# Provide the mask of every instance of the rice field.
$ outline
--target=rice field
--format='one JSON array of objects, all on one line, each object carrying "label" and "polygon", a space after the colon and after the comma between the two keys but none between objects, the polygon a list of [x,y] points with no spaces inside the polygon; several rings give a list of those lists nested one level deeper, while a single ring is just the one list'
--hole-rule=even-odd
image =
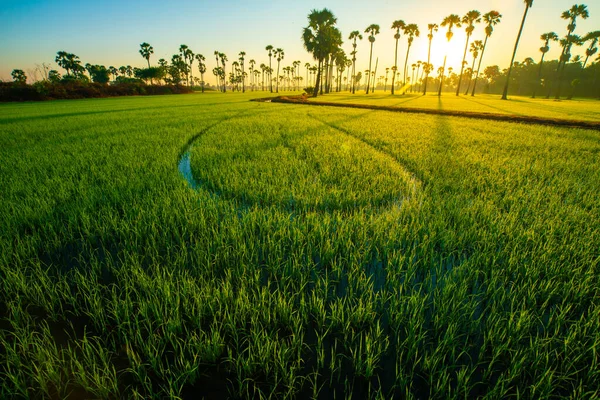
[{"label": "rice field", "polygon": [[473,398],[594,398],[600,396],[600,135],[599,131],[377,111],[249,102],[254,94],[208,94],[0,105],[0,398],[216,398],[456,399]]},{"label": "rice field", "polygon": [[540,98],[533,99],[525,96],[510,96],[508,100],[501,100],[499,95],[488,95],[482,94],[474,96],[456,96],[452,93],[444,92],[440,98],[436,93],[429,93],[425,96],[416,93],[398,94],[392,96],[389,91],[385,92],[379,90],[372,94],[366,95],[360,91],[353,95],[346,92],[332,93],[311,100],[351,104],[363,104],[394,107],[460,111],[534,117],[541,118],[564,119],[587,121],[600,121],[600,101],[593,99],[559,100]]}]

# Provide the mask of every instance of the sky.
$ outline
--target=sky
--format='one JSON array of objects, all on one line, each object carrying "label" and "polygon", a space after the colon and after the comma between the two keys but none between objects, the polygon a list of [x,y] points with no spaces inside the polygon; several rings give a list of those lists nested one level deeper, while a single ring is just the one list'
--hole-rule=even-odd
[{"label": "sky", "polygon": [[[267,45],[283,48],[286,54],[280,66],[287,66],[296,60],[314,63],[310,54],[304,50],[301,38],[302,28],[307,25],[307,17],[312,9],[328,8],[336,15],[344,40],[343,48],[348,54],[352,49],[348,34],[354,30],[364,31],[370,24],[380,24],[381,30],[373,47],[373,63],[379,59],[379,77],[386,68],[394,65],[394,31],[390,28],[394,20],[401,19],[408,23],[416,23],[420,29],[420,36],[414,40],[409,59],[409,65],[419,60],[427,61],[427,23],[440,23],[445,16],[454,13],[460,16],[475,8],[483,14],[491,10],[498,10],[503,16],[488,43],[482,66],[497,65],[504,69],[508,66],[524,9],[524,0],[419,0],[403,1],[371,0],[367,1],[345,0],[296,1],[286,0],[209,1],[205,0],[95,0],[0,0],[0,80],[11,80],[10,74],[13,69],[21,69],[31,74],[37,64],[50,63],[52,68],[64,73],[54,61],[57,51],[63,50],[78,55],[84,64],[88,63],[119,67],[125,65],[143,67],[147,64],[138,52],[140,43],[147,42],[153,46],[155,52],[150,61],[155,65],[160,57],[169,60],[182,43],[188,45],[192,51],[206,55],[208,72],[204,79],[213,84],[215,79],[210,72],[216,66],[213,54],[215,50],[225,53],[231,63],[241,51],[247,52],[246,59],[268,64]],[[528,56],[539,62],[542,33],[553,31],[563,37],[566,33],[566,21],[559,16],[574,4],[572,0],[535,0],[528,14],[516,59],[521,62]],[[448,52],[447,66],[460,68],[466,37],[463,28],[456,29],[448,51],[444,28],[440,28],[432,42],[432,62],[436,68],[442,64],[444,55]],[[600,28],[600,0],[587,0],[590,19],[577,21],[576,33],[581,35]],[[369,41],[365,39],[358,44],[357,71],[368,69]],[[404,36],[400,39],[398,62],[401,69],[405,59],[407,44]],[[484,24],[477,24],[471,40],[484,39]],[[561,50],[555,42],[545,59],[557,59]],[[573,50],[573,55],[584,55],[585,47]]]}]

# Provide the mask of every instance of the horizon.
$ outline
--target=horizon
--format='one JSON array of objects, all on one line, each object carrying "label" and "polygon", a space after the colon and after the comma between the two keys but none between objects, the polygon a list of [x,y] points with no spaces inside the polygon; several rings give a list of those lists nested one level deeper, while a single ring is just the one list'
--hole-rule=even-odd
[{"label": "horizon", "polygon": [[[246,51],[246,60],[254,59],[258,65],[269,62],[265,46],[270,44],[284,49],[285,55],[280,67],[290,65],[295,60],[301,61],[301,76],[305,76],[304,66],[305,62],[316,63],[304,48],[301,39],[302,28],[307,25],[307,17],[312,9],[328,8],[335,14],[344,42],[342,46],[348,56],[352,48],[348,34],[358,29],[365,38],[357,44],[357,71],[368,69],[369,45],[364,29],[373,22],[382,28],[373,46],[373,67],[379,58],[378,77],[394,64],[394,32],[390,27],[393,21],[399,19],[419,25],[420,36],[415,38],[409,56],[408,65],[427,60],[427,23],[440,23],[443,18],[452,13],[462,16],[469,10],[476,9],[483,14],[495,9],[502,14],[502,21],[495,28],[485,52],[481,72],[486,66],[498,65],[501,70],[508,67],[524,9],[523,0],[512,0],[508,5],[498,0],[491,0],[484,6],[473,0],[460,0],[451,4],[438,0],[425,0],[414,5],[391,5],[389,1],[377,0],[367,7],[350,7],[343,1],[280,2],[275,4],[262,0],[248,4],[237,0],[224,4],[198,4],[184,0],[160,9],[158,1],[118,3],[113,0],[107,1],[103,14],[99,14],[93,5],[66,0],[26,0],[9,6],[0,12],[8,23],[0,29],[0,33],[6,40],[1,41],[0,80],[11,81],[11,70],[22,69],[27,73],[29,82],[33,81],[32,72],[37,64],[50,63],[52,68],[64,73],[54,60],[57,52],[63,50],[78,55],[83,65],[87,63],[118,67],[122,65],[144,67],[146,62],[138,52],[140,43],[147,42],[155,48],[150,63],[155,66],[160,58],[170,59],[172,54],[178,54],[179,45],[186,44],[196,53],[205,54],[207,69],[204,80],[209,84],[216,83],[212,72],[215,50],[225,53],[232,63],[241,51]],[[572,6],[573,2],[560,0],[533,6],[529,11],[515,60],[521,62],[529,56],[539,63],[541,42],[539,35],[553,30],[562,38],[566,33],[567,21],[561,18],[561,13]],[[444,56],[448,51],[447,67],[460,68],[466,37],[464,27],[455,29],[449,48],[446,44],[445,29],[440,27],[433,40],[431,62],[437,69],[442,63]],[[594,29],[600,10],[588,5],[590,16],[587,20],[578,19],[575,33],[582,36]],[[398,47],[398,69],[402,71],[407,49],[406,37],[402,35]],[[485,39],[484,23],[477,24],[470,41]],[[545,61],[557,59],[560,54],[560,46],[555,41],[546,56]],[[585,45],[574,47],[572,56],[585,55]],[[468,68],[473,57],[467,54]]]}]

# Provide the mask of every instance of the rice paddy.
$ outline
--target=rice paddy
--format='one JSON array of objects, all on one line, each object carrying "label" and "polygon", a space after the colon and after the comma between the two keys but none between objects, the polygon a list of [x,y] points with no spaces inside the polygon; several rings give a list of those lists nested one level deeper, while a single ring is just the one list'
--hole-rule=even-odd
[{"label": "rice paddy", "polygon": [[565,101],[541,98],[532,99],[524,96],[512,96],[507,100],[501,100],[498,95],[457,96],[452,93],[443,93],[441,97],[432,93],[425,96],[414,93],[392,96],[387,92],[378,91],[365,97],[363,92],[352,95],[347,92],[334,93],[319,97],[313,100],[349,104],[364,104],[393,107],[460,111],[534,117],[541,118],[564,119],[587,121],[600,121],[600,114],[598,101],[594,99],[581,99]]},{"label": "rice paddy", "polygon": [[[600,395],[600,198],[600,135],[598,131],[377,111],[249,102],[253,94],[207,94],[0,105],[0,398],[338,398],[593,398]],[[600,119],[593,111],[585,111],[590,119]]]}]

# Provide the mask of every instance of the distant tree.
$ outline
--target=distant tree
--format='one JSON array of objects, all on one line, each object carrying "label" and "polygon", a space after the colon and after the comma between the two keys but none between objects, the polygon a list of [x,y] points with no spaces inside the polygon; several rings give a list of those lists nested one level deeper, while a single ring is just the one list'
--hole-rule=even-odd
[{"label": "distant tree", "polygon": [[206,71],[205,57],[201,54],[196,54],[195,57],[198,62],[198,69],[201,75],[201,81],[200,79],[202,93],[204,93],[205,86],[204,75]]},{"label": "distant tree", "polygon": [[[356,68],[357,40],[362,40],[363,38],[362,34],[359,31],[355,30],[350,33],[349,40],[352,40],[353,51],[351,52],[352,58],[352,76],[355,76],[356,72]],[[352,92],[354,95],[357,80],[353,78],[352,87]]]},{"label": "distant tree", "polygon": [[245,61],[245,57],[246,53],[243,51],[242,50],[239,54],[239,58],[241,69],[241,74],[242,92],[245,93],[245,76],[244,78],[245,71],[245,67],[244,63]]},{"label": "distant tree", "polygon": [[472,89],[471,96],[474,96],[475,94],[476,87],[482,61],[485,51],[488,39],[493,34],[494,26],[500,23],[502,16],[498,11],[493,10],[483,15],[483,19],[486,24],[485,31],[485,37],[482,49],[481,50],[481,55],[479,58],[478,66],[477,70],[475,74],[475,78]]},{"label": "distant tree", "polygon": [[113,76],[113,80],[116,80],[116,78],[118,75],[118,69],[113,66],[109,66],[108,71],[109,69],[109,73]]},{"label": "distant tree", "polygon": [[27,78],[27,77],[24,71],[20,69],[14,69],[11,73],[11,78],[12,76],[14,82],[20,84],[26,84]]},{"label": "distant tree", "polygon": [[[269,59],[269,70],[272,70],[272,59],[274,47],[271,45],[267,45],[265,48],[265,49],[268,53]],[[270,92],[273,93],[273,87],[271,77],[269,74],[270,86]]]},{"label": "distant tree", "polygon": [[56,83],[60,82],[61,78],[61,76],[59,72],[55,70],[50,70],[48,73],[48,80],[52,83]]},{"label": "distant tree", "polygon": [[224,92],[226,92],[226,78],[225,80],[226,74],[226,63],[228,60],[227,56],[223,53],[219,53],[219,58],[221,62],[222,73],[223,91]]},{"label": "distant tree", "polygon": [[[374,45],[375,39],[376,41],[375,36],[380,33],[380,29],[379,25],[375,24],[371,24],[365,29],[365,33],[369,33],[368,39],[370,43],[370,52],[369,67],[369,71],[371,71],[372,61],[373,43]],[[370,93],[369,92],[371,79],[368,76],[368,81],[366,90],[366,94]]]},{"label": "distant tree", "polygon": [[118,69],[120,74],[122,75],[120,76],[126,76],[127,74],[127,67],[123,66],[120,66]]},{"label": "distant tree", "polygon": [[556,72],[557,77],[557,88],[555,96],[556,100],[560,98],[561,86],[565,68],[571,57],[571,49],[573,44],[582,45],[582,39],[578,36],[573,34],[576,28],[576,22],[577,18],[586,19],[590,16],[586,5],[582,4],[582,5],[575,4],[570,9],[563,12],[561,18],[569,20],[569,24],[567,26],[567,34],[564,39],[560,41],[562,48],[562,50]]},{"label": "distant tree", "polygon": [[406,91],[406,77],[408,70],[407,68],[408,64],[409,53],[415,36],[419,38],[420,32],[416,24],[406,24],[403,29],[405,36],[408,36],[408,44],[403,73],[404,75],[403,88],[404,86],[403,93],[407,92]]},{"label": "distant tree", "polygon": [[[442,27],[448,26],[448,31],[446,32],[446,36],[448,43],[449,43],[453,36],[452,28],[455,26],[457,27],[461,27],[461,20],[459,16],[455,14],[452,14],[446,17],[445,17],[441,24]],[[440,79],[440,83],[438,92],[438,96],[441,96],[441,93],[443,85],[445,69],[446,67],[447,53],[446,53],[443,64]]]},{"label": "distant tree", "polygon": [[582,67],[582,69],[585,69],[588,59],[595,54],[598,50],[597,44],[600,38],[600,31],[594,31],[590,32],[583,37],[583,42],[590,42],[589,46],[586,50],[586,57]]},{"label": "distant tree", "polygon": [[[277,48],[274,53],[278,63],[277,66],[277,75],[275,76],[279,76],[280,68],[280,63],[284,58],[284,50],[280,48]],[[277,82],[276,92],[279,93],[279,79]]]},{"label": "distant tree", "polygon": [[533,0],[524,0],[525,8],[520,27],[516,40],[513,52],[509,66],[505,84],[501,98],[505,100],[507,99],[508,90],[510,82],[510,77],[513,67],[514,61],[518,47],[519,42],[523,29],[526,19],[528,11],[533,5]]},{"label": "distant tree", "polygon": [[332,53],[341,41],[341,33],[335,26],[337,19],[330,10],[325,8],[321,10],[312,10],[308,17],[308,26],[303,29],[303,43],[306,50],[313,55],[314,59],[318,62],[315,85],[313,93],[313,97],[317,97],[319,90],[324,60]]},{"label": "distant tree", "polygon": [[67,71],[67,75],[71,75],[71,73],[76,76],[79,76],[84,70],[83,66],[81,66],[81,62],[79,59],[79,57],[74,54],[63,51],[58,51],[55,60],[59,66],[63,68]]},{"label": "distant tree", "polygon": [[149,61],[151,56],[154,52],[154,51],[153,47],[149,44],[145,42],[141,44],[140,43],[140,48],[139,52],[144,59],[146,59],[148,66],[149,69],[150,67],[150,63]]},{"label": "distant tree", "polygon": [[253,59],[252,58],[249,62],[250,75],[251,79],[250,80],[250,84],[252,88],[252,92],[253,91],[255,90],[256,80],[256,74],[254,73],[255,69],[256,61]]},{"label": "distant tree", "polygon": [[433,71],[433,65],[432,67],[430,63],[430,59],[432,40],[434,35],[435,34],[433,33],[438,31],[438,25],[434,23],[435,24],[428,24],[428,32],[429,30],[428,37],[429,42],[428,49],[428,56],[426,66],[424,67],[424,71],[426,71],[425,81],[424,86],[423,95],[425,95],[427,90],[427,86],[429,75],[430,72]]},{"label": "distant tree", "polygon": [[[403,20],[397,20],[392,23],[391,29],[395,29],[394,39],[395,39],[394,67],[393,71],[397,71],[397,62],[398,46],[399,40],[401,37],[400,30],[405,28],[406,24]],[[391,90],[391,94],[394,95],[395,89],[395,73],[392,74]]]},{"label": "distant tree", "polygon": [[535,84],[533,89],[532,98],[536,98],[536,90],[541,83],[542,71],[543,64],[545,55],[550,49],[550,41],[558,41],[558,35],[554,32],[549,32],[541,35],[540,38],[545,44],[539,49],[542,54],[541,60],[540,60],[537,80]]},{"label": "distant tree", "polygon": [[467,26],[465,29],[466,33],[466,41],[461,68],[457,85],[456,96],[459,95],[465,63],[469,41],[472,34],[474,30],[474,24],[481,22],[481,13],[476,10],[471,10],[465,14],[462,19],[462,24]]},{"label": "distant tree", "polygon": [[91,80],[96,83],[100,83],[105,84],[109,82],[110,80],[110,72],[105,66],[101,65],[92,65],[89,70]]},{"label": "distant tree", "polygon": [[470,50],[469,50],[473,56],[473,60],[472,65],[470,69],[470,73],[468,75],[469,78],[466,90],[464,94],[465,95],[467,95],[469,91],[472,79],[474,69],[474,65],[478,57],[479,53],[483,48],[483,42],[480,40],[475,40],[475,41],[471,43]]}]

